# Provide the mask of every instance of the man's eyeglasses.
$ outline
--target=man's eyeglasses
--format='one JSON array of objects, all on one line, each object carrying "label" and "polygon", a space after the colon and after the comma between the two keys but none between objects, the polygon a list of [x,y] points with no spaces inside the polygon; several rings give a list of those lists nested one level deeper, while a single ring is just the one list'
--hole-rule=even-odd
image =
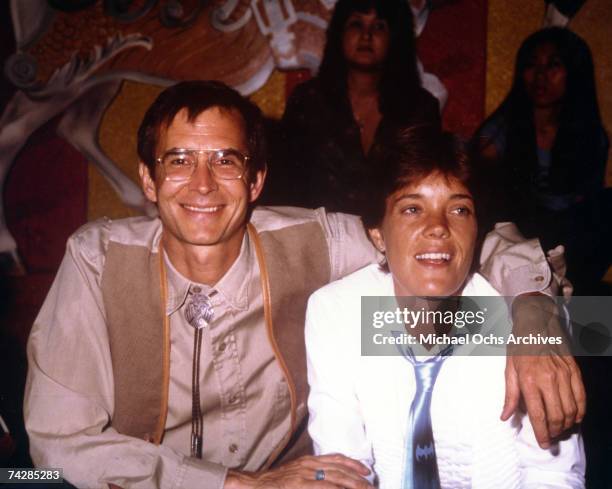
[{"label": "man's eyeglasses", "polygon": [[247,164],[249,157],[234,149],[202,150],[177,149],[166,152],[163,156],[158,157],[156,161],[164,167],[167,180],[180,182],[189,180],[192,176],[198,164],[198,157],[202,154],[206,155],[206,159],[207,165],[211,173],[215,178],[227,180],[239,179],[243,177],[246,172]]}]

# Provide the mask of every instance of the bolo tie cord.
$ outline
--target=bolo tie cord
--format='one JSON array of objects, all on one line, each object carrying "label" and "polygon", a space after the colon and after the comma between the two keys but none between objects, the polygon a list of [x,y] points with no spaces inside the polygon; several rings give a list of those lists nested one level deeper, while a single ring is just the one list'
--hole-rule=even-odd
[{"label": "bolo tie cord", "polygon": [[192,419],[191,442],[191,456],[197,458],[202,458],[203,426],[203,418],[200,400],[200,388],[199,384],[200,374],[200,362],[202,339],[202,328],[198,328],[194,330],[194,343],[192,369]]},{"label": "bolo tie cord", "polygon": [[209,325],[214,316],[214,313],[210,298],[216,294],[214,290],[207,296],[201,293],[201,287],[193,287],[185,311],[185,317],[190,325],[194,328],[194,339],[192,369],[192,419],[191,442],[191,456],[197,458],[202,458],[203,436],[203,416],[200,399],[200,369],[203,329]]}]

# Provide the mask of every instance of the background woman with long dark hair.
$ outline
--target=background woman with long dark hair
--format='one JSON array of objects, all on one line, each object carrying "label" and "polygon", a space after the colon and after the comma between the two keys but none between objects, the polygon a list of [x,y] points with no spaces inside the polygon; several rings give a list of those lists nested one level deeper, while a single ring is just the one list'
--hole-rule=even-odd
[{"label": "background woman with long dark hair", "polygon": [[283,163],[291,181],[290,202],[311,207],[323,206],[332,211],[357,212],[359,203],[364,193],[367,171],[366,157],[379,127],[388,121],[440,123],[437,100],[422,88],[417,66],[413,15],[406,0],[338,0],[328,28],[323,59],[317,76],[297,87],[288,101],[283,121],[284,144]]},{"label": "background woman with long dark hair", "polygon": [[595,86],[593,61],[588,45],[576,34],[566,29],[554,27],[537,31],[524,41],[517,55],[514,80],[511,90],[500,106],[485,122],[478,132],[475,142],[482,156],[495,162],[499,177],[497,220],[511,220],[517,223],[522,232],[529,237],[538,236],[546,250],[560,243],[566,247],[569,275],[580,293],[588,293],[609,266],[609,252],[604,249],[609,240],[609,218],[604,213],[610,199],[603,189],[609,142],[600,117]]}]

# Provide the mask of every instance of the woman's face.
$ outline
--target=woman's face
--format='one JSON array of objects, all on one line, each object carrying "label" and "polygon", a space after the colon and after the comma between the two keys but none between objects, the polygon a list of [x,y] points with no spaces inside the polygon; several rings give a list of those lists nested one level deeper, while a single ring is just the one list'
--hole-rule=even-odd
[{"label": "woman's face", "polygon": [[535,107],[548,107],[560,104],[566,92],[566,88],[567,70],[554,44],[550,43],[544,43],[537,46],[531,55],[528,60],[522,76],[526,91],[533,103]]},{"label": "woman's face", "polygon": [[371,10],[366,13],[354,12],[350,15],[345,24],[342,41],[343,53],[350,68],[364,70],[379,70],[386,58],[390,42],[390,36],[389,27],[386,21],[377,17],[375,10]]},{"label": "woman's face", "polygon": [[459,294],[466,280],[473,259],[477,234],[477,225],[473,197],[466,187],[457,179],[435,172],[402,188],[387,198],[385,215],[381,227],[370,230],[370,236],[379,250],[384,252],[393,278],[396,296],[447,296]]}]

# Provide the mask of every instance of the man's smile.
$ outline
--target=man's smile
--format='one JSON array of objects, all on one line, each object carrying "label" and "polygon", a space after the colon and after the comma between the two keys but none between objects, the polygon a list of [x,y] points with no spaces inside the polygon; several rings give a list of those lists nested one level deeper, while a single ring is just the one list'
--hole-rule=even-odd
[{"label": "man's smile", "polygon": [[187,210],[192,212],[201,213],[209,213],[211,214],[216,212],[222,209],[223,205],[205,206],[200,206],[185,204],[181,204],[182,207]]}]

